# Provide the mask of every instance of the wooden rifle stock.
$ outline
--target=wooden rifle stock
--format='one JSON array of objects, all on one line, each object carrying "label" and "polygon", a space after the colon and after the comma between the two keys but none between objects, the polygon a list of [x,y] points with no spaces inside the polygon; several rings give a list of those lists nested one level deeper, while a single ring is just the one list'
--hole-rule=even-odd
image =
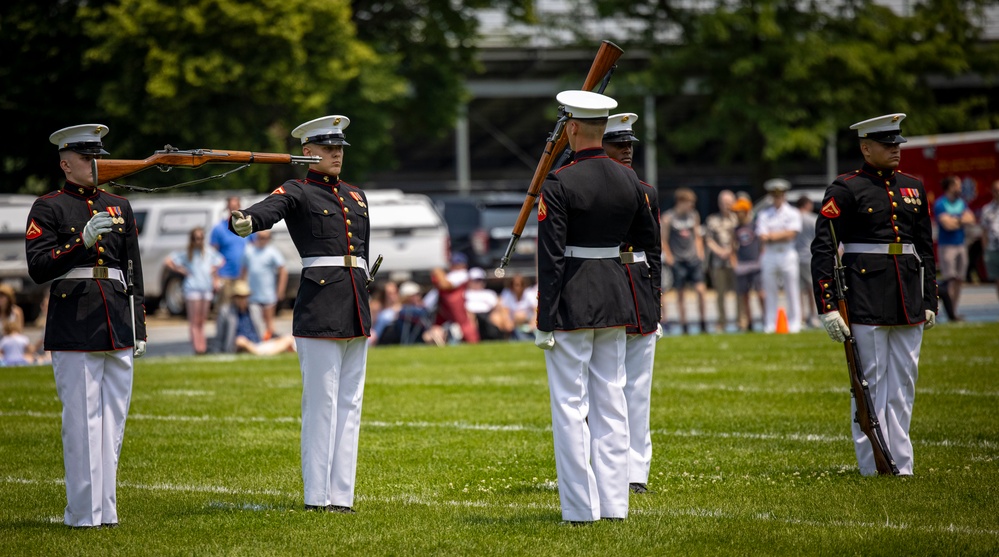
[{"label": "wooden rifle stock", "polygon": [[[545,148],[532,177],[526,197],[512,231],[512,236],[505,253],[495,274],[499,277],[503,277],[503,269],[509,262],[516,245],[524,229],[539,195],[540,190],[547,175],[551,168],[557,153],[561,153],[567,145],[568,139],[563,132],[561,117],[555,129],[549,136]],[[617,61],[623,53],[622,49],[610,41],[604,40],[600,46],[582,86],[582,90],[591,91],[604,81],[605,76],[614,68]]]},{"label": "wooden rifle stock", "polygon": [[94,159],[95,184],[101,184],[137,173],[152,167],[166,168],[175,167],[196,168],[209,163],[252,164],[308,164],[318,162],[321,157],[294,156],[290,154],[216,150],[208,149],[182,150],[173,149],[168,146],[165,150],[157,151],[151,156],[143,160]]},{"label": "wooden rifle stock", "polygon": [[[900,474],[885,440],[878,417],[874,411],[868,383],[862,371],[858,348],[852,332],[843,341],[848,367],[852,394],[855,402],[856,410],[855,420],[870,443],[878,475],[896,475]],[[834,274],[838,310],[845,323],[850,327],[850,320],[845,292],[847,288],[843,274],[844,270],[838,251],[838,243],[832,221],[830,222],[836,263]]]}]

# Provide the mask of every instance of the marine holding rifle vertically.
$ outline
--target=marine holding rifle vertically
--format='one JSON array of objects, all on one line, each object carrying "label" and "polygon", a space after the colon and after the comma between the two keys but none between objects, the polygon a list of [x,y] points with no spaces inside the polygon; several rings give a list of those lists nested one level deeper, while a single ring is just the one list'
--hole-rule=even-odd
[{"label": "marine holding rifle vertically", "polygon": [[639,317],[627,264],[634,259],[622,259],[621,244],[633,246],[635,252],[644,251],[647,258],[657,262],[660,252],[657,225],[644,187],[632,169],[609,158],[601,147],[610,109],[618,105],[612,98],[588,91],[565,91],[556,96],[566,113],[565,133],[575,154],[575,161],[548,174],[538,202],[538,269],[539,285],[536,345],[545,350],[559,495],[563,520],[581,524],[603,519],[621,520],[627,517],[629,506],[629,422],[625,393],[626,327],[639,327]]},{"label": "marine holding rifle vertically", "polygon": [[351,121],[345,116],[332,115],[305,122],[293,130],[292,136],[301,140],[303,155],[320,157],[320,161],[310,164],[306,178],[287,181],[259,203],[231,214],[230,229],[241,236],[268,229],[284,218],[303,263],[302,279],[294,307],[293,326],[303,382],[301,448],[305,509],[352,514],[358,441],[368,339],[371,324],[368,295],[369,211],[364,191],[340,179],[346,142],[344,132]]},{"label": "marine holding rifle vertically", "polygon": [[[826,192],[816,226],[816,236],[811,246],[813,286],[819,314],[831,339],[847,344],[847,359],[851,366],[853,438],[861,475],[888,474],[912,475],[913,453],[909,434],[923,331],[934,326],[937,309],[936,267],[933,253],[930,218],[925,190],[920,180],[898,171],[900,160],[900,144],[906,141],[900,133],[900,123],[906,116],[899,113],[877,117],[851,125],[858,133],[864,163],[862,168],[837,177]],[[841,243],[843,251],[841,261],[837,250]]]},{"label": "marine holding rifle vertically", "polygon": [[141,357],[146,349],[142,273],[136,225],[128,200],[96,188],[91,161],[107,154],[101,141],[109,128],[100,124],[86,124],[61,129],[49,137],[59,149],[60,166],[67,180],[61,189],[36,199],[29,213],[25,237],[28,270],[32,279],[39,284],[52,280],[45,327],[44,349],[51,352],[57,393],[62,404],[62,435],[67,503],[64,514],[64,524],[82,529],[117,526],[116,473],[132,387],[133,357]]}]

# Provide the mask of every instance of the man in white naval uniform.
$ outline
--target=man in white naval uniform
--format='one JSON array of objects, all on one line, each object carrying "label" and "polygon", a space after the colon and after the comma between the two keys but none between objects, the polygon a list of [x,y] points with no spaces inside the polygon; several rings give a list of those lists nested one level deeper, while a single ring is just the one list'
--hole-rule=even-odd
[{"label": "man in white naval uniform", "polygon": [[783,179],[771,179],[764,183],[765,190],[769,192],[774,203],[765,209],[757,216],[756,233],[763,246],[763,252],[761,258],[761,279],[764,291],[764,332],[771,333],[776,331],[779,304],[778,295],[778,283],[783,285],[788,308],[786,314],[789,333],[798,333],[801,329],[801,306],[798,258],[795,248],[795,237],[803,230],[800,212],[786,202],[786,193],[790,188],[790,183]]},{"label": "man in white naval uniform", "polygon": [[618,104],[612,98],[586,91],[565,91],[556,96],[567,112],[565,131],[571,148],[576,152],[575,161],[550,173],[542,188],[538,209],[539,231],[538,245],[539,299],[536,344],[545,350],[552,413],[555,454],[562,518],[571,523],[582,523],[605,519],[623,520],[628,514],[628,473],[629,449],[628,412],[623,390],[625,383],[626,326],[638,326],[637,308],[627,267],[621,258],[620,247],[626,243],[649,253],[658,253],[655,221],[638,178],[632,169],[609,158],[601,146],[609,110]]},{"label": "man in white naval uniform", "polygon": [[[630,448],[629,455],[629,487],[633,493],[647,493],[652,454],[650,421],[652,377],[655,360],[655,343],[663,337],[663,330],[660,323],[662,298],[660,252],[650,253],[635,250],[634,246],[623,244],[622,259],[626,263],[639,315],[638,325],[627,327],[626,352],[626,381],[624,392],[628,410]],[[610,115],[603,139],[603,147],[609,157],[632,168],[633,143],[638,141],[632,128],[639,116],[633,112]],[[657,189],[641,181],[656,223],[656,234],[659,234],[659,205]]]},{"label": "man in white naval uniform", "polygon": [[366,197],[362,190],[340,180],[345,141],[344,130],[350,122],[346,116],[332,115],[305,122],[293,130],[292,136],[301,139],[303,155],[321,157],[320,162],[311,164],[305,179],[287,181],[262,201],[247,209],[233,212],[229,228],[242,236],[271,227],[283,218],[303,262],[302,280],[294,307],[293,328],[303,381],[301,450],[305,506],[307,510],[353,513],[358,440],[370,323],[369,295],[366,287],[370,227]]},{"label": "man in white naval uniform", "polygon": [[[118,523],[116,488],[118,463],[130,401],[133,375],[133,358],[141,357],[146,349],[142,273],[135,220],[128,200],[95,187],[91,166],[93,160],[107,154],[100,140],[109,130],[102,124],[87,124],[60,129],[49,138],[59,148],[60,166],[67,179],[62,189],[38,198],[30,210],[25,237],[28,271],[35,283],[51,282],[43,348],[51,352],[56,387],[62,406],[62,435],[67,501],[64,514],[64,524],[79,528],[117,527]],[[127,284],[130,263],[134,282],[132,308]]]},{"label": "man in white naval uniform", "polygon": [[[859,365],[868,384],[873,407],[889,450],[901,475],[913,474],[913,450],[909,434],[923,331],[935,325],[937,308],[936,268],[927,195],[920,180],[896,170],[900,163],[900,143],[907,141],[900,135],[900,122],[906,115],[898,112],[855,123],[865,163],[862,168],[837,177],[827,189],[816,225],[816,236],[811,246],[812,254],[811,274],[818,312],[831,339],[841,343],[852,332],[859,352]],[[878,473],[871,444],[854,419],[857,404],[851,402],[852,433],[860,474],[867,476]],[[849,326],[837,310],[834,275],[836,246],[831,231],[843,248]]]}]

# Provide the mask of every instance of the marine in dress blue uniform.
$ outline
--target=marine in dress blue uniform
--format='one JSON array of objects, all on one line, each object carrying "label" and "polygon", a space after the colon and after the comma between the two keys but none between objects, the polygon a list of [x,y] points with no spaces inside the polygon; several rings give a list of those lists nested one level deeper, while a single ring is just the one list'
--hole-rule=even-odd
[{"label": "marine in dress blue uniform", "polygon": [[624,396],[626,327],[639,326],[638,311],[627,266],[621,259],[620,248],[626,243],[651,255],[659,252],[656,226],[644,188],[632,169],[607,157],[601,146],[609,109],[617,106],[615,100],[592,92],[567,90],[556,97],[567,110],[566,136],[576,154],[574,162],[551,173],[543,185],[539,202],[539,250],[538,254],[539,296],[536,344],[544,349],[549,382],[558,485],[563,519],[570,522],[587,522],[602,519],[624,519],[628,512],[628,471],[629,449],[628,411]]},{"label": "marine in dress blue uniform", "polygon": [[[626,243],[621,246],[621,256],[626,265],[639,318],[637,326],[627,326],[626,349],[626,381],[624,392],[628,410],[630,447],[629,454],[629,482],[631,490],[636,493],[646,493],[652,454],[650,415],[652,376],[655,358],[655,342],[664,336],[661,324],[661,249],[653,253],[636,250],[634,246]],[[639,141],[632,128],[639,117],[634,112],[610,115],[603,139],[603,147],[608,156],[628,167],[632,167],[633,143]],[[660,212],[657,189],[641,181],[647,202],[655,220],[657,238],[660,234],[659,223]]]},{"label": "marine in dress blue uniform", "polygon": [[[51,281],[43,348],[51,352],[57,390],[62,406],[62,436],[67,498],[63,522],[72,527],[117,526],[116,473],[132,386],[133,358],[145,354],[145,333],[142,274],[135,220],[127,200],[95,187],[90,161],[107,153],[101,143],[109,128],[101,124],[86,124],[62,129],[50,135],[50,141],[59,148],[60,164],[67,180],[61,189],[36,199],[30,211],[25,236],[28,271],[32,279],[39,284]],[[126,285],[129,260],[133,268],[135,324],[132,317]]]},{"label": "marine in dress blue uniform", "polygon": [[[812,258],[811,268],[815,298],[825,327],[831,338],[842,343],[844,331],[851,331],[856,339],[862,370],[870,386],[871,399],[890,451],[901,474],[913,474],[913,453],[909,433],[923,330],[934,326],[937,309],[936,269],[925,188],[918,179],[898,171],[902,138],[899,125],[906,114],[896,113],[869,119],[850,126],[857,130],[865,162],[862,168],[837,177],[826,191],[816,226],[816,236],[811,246]],[[849,329],[837,310],[834,278],[835,252],[831,227],[842,244],[850,322]],[[870,442],[855,421],[851,427],[861,475],[877,474]],[[851,420],[857,407],[852,403]]]},{"label": "marine in dress blue uniform", "polygon": [[291,134],[301,139],[304,156],[322,156],[322,161],[310,165],[306,178],[287,181],[256,205],[233,213],[229,228],[243,236],[258,230],[268,229],[283,218],[303,263],[302,279],[294,306],[293,327],[303,381],[301,451],[306,509],[353,513],[358,439],[367,353],[367,343],[371,322],[366,281],[368,277],[369,209],[364,191],[340,179],[345,140],[344,131],[351,121],[344,115],[331,115],[302,123]]}]

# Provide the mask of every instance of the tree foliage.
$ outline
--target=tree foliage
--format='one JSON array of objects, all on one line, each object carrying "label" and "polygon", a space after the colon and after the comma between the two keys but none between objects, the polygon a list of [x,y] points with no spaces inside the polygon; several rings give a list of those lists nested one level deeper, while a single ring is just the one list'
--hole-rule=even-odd
[{"label": "tree foliage", "polygon": [[675,35],[675,44],[653,47],[649,69],[640,79],[652,91],[677,99],[684,109],[672,111],[665,140],[670,148],[682,152],[712,149],[721,161],[753,164],[756,184],[773,174],[779,162],[796,157],[817,157],[825,145],[828,132],[842,132],[853,122],[889,112],[908,112],[912,117],[905,125],[909,134],[988,128],[999,125],[999,114],[984,93],[943,100],[927,82],[972,75],[995,78],[999,73],[994,53],[980,41],[980,11],[990,0],[915,0],[912,15],[899,14],[871,0],[847,0],[836,2],[789,0],[733,0],[708,3],[667,0],[637,0],[626,5],[608,0],[594,0],[602,14],[622,13],[647,19],[646,33],[634,39],[646,48],[671,30]]},{"label": "tree foliage", "polygon": [[[0,43],[8,55],[0,62],[0,75],[7,85],[0,92],[0,114],[14,129],[3,137],[0,172],[5,192],[20,190],[32,175],[46,178],[48,187],[62,179],[46,136],[59,127],[92,121],[108,124],[112,132],[105,140],[114,158],[143,158],[168,143],[176,147],[291,152],[299,148],[290,137],[291,128],[304,121],[336,112],[351,117],[344,177],[360,180],[368,169],[393,165],[387,153],[395,134],[415,133],[432,137],[451,127],[464,90],[464,77],[476,71],[473,41],[478,27],[472,8],[491,4],[485,0],[413,0],[394,2],[331,0],[43,0],[7,3],[0,10]],[[265,189],[297,170],[283,167],[256,167],[221,182],[218,187]],[[529,13],[529,0],[503,0],[512,15],[524,19]],[[153,181],[151,185],[180,182],[183,178],[145,173],[134,181]]]}]

